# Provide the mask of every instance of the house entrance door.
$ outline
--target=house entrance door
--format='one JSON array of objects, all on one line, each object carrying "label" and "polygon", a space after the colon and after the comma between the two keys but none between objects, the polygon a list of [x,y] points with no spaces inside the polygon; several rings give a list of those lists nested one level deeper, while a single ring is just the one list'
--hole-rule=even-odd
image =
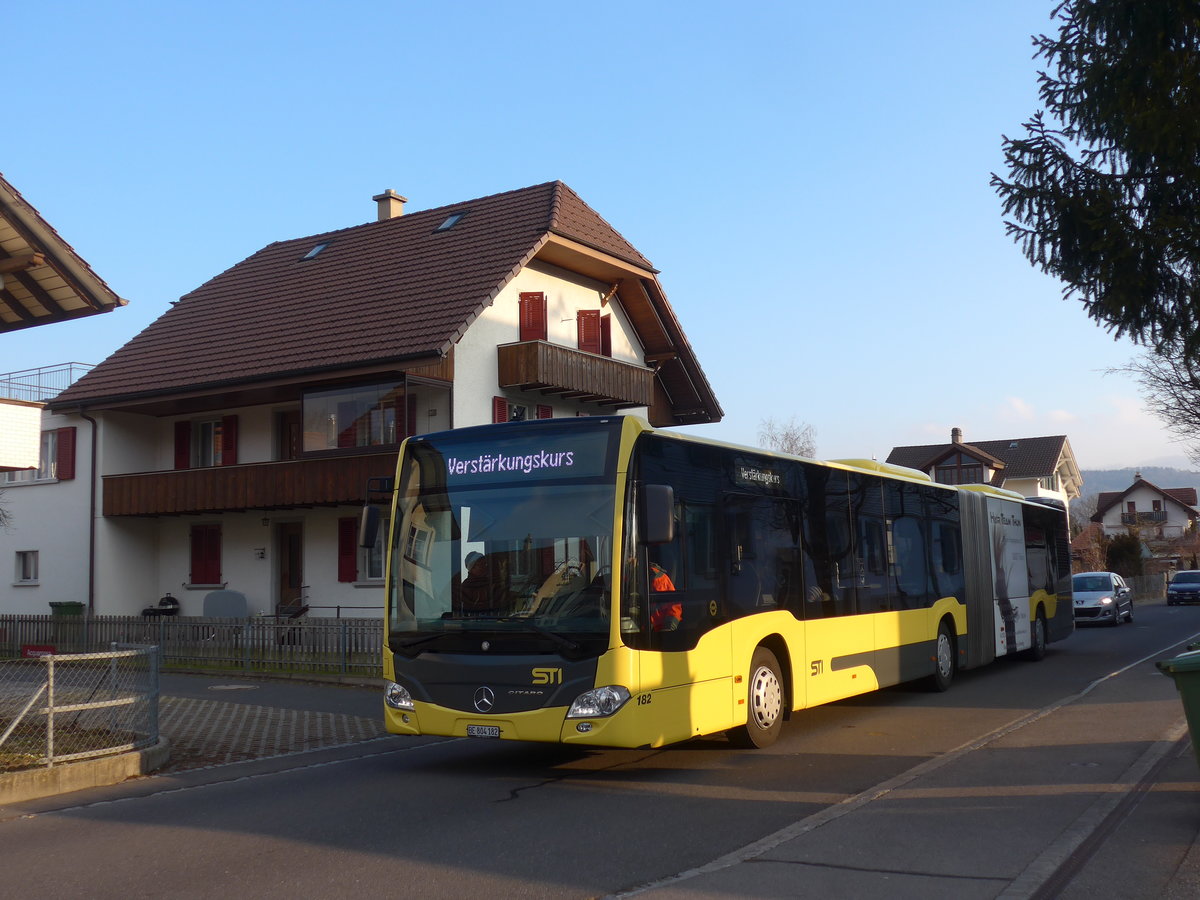
[{"label": "house entrance door", "polygon": [[276,526],[277,559],[279,567],[277,581],[278,587],[276,614],[297,614],[304,604],[303,593],[303,527],[301,523],[281,523]]}]

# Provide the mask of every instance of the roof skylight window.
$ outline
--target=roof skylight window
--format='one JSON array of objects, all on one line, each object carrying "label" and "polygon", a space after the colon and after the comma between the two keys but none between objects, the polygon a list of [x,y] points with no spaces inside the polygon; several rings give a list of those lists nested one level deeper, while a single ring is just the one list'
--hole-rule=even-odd
[{"label": "roof skylight window", "polygon": [[435,229],[435,233],[449,230],[453,227],[464,217],[465,213],[463,212],[458,212],[450,215]]},{"label": "roof skylight window", "polygon": [[322,242],[314,246],[302,259],[303,262],[314,258],[319,254],[327,247],[329,246],[329,242]]}]

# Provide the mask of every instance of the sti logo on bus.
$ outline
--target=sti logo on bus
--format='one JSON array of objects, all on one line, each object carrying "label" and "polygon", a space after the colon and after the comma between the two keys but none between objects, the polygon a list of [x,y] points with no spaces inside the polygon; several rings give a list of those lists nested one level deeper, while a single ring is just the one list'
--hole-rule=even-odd
[{"label": "sti logo on bus", "polygon": [[532,679],[531,683],[536,685],[545,684],[562,684],[563,678],[562,668],[533,668],[531,671]]}]

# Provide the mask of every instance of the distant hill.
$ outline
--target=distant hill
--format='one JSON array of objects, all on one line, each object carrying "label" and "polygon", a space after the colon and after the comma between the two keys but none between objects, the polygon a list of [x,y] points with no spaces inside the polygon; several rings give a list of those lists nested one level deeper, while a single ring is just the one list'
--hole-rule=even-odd
[{"label": "distant hill", "polygon": [[1123,491],[1131,485],[1139,471],[1145,480],[1163,489],[1190,487],[1196,488],[1200,493],[1200,472],[1166,467],[1148,467],[1107,470],[1081,470],[1083,481],[1082,493],[1084,497],[1106,492]]}]

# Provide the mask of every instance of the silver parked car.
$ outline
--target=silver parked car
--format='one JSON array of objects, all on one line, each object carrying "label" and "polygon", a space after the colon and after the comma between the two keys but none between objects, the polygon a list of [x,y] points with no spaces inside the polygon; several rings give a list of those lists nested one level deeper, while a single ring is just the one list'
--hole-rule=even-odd
[{"label": "silver parked car", "polygon": [[1167,593],[1167,602],[1169,606],[1178,604],[1200,602],[1200,570],[1182,570],[1175,573],[1168,584]]},{"label": "silver parked car", "polygon": [[1074,616],[1076,623],[1093,622],[1103,622],[1115,626],[1120,624],[1122,620],[1133,622],[1133,593],[1120,575],[1112,572],[1087,572],[1074,575],[1072,585],[1074,601]]}]

